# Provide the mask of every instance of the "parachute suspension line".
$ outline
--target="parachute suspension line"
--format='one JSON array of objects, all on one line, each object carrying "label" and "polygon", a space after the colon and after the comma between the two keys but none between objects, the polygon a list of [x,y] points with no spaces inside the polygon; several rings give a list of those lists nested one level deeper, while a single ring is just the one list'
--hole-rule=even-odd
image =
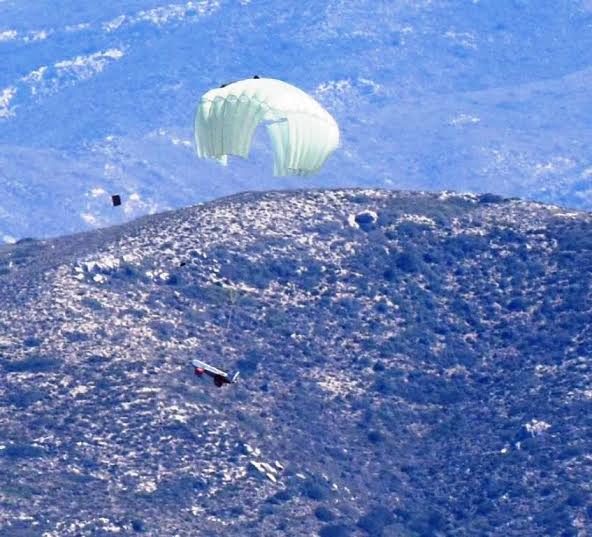
[{"label": "parachute suspension line", "polygon": [[230,329],[230,327],[232,322],[234,311],[240,297],[239,292],[235,289],[231,287],[229,295],[229,300],[230,306],[228,315],[227,320],[226,329],[227,333]]}]

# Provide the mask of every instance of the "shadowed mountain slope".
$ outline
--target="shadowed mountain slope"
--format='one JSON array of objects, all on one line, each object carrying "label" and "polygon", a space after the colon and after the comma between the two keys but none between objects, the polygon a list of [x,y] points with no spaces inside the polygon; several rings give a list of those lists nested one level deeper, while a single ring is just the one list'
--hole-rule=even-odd
[{"label": "shadowed mountain slope", "polygon": [[[0,536],[10,536],[185,535],[290,536],[575,535],[592,525],[590,438],[592,422],[590,296],[592,269],[591,215],[487,195],[430,194],[372,190],[325,190],[242,194],[203,205],[144,218],[118,227],[46,241],[25,241],[0,249]],[[241,383],[221,389],[193,375],[189,360],[194,356],[242,373]]]}]

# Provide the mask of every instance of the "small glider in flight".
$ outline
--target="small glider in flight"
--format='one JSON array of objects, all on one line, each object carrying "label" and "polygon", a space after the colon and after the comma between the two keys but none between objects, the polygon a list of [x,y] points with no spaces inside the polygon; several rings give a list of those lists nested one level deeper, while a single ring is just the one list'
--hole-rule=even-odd
[{"label": "small glider in flight", "polygon": [[198,359],[194,359],[191,364],[195,367],[194,371],[195,375],[201,376],[205,374],[213,378],[214,383],[218,388],[226,384],[231,384],[237,382],[240,373],[238,371],[231,375]]}]

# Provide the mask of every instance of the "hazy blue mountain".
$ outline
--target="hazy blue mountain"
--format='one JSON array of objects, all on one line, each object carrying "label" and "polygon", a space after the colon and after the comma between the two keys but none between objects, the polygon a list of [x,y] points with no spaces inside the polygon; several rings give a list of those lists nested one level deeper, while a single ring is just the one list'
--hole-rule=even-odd
[{"label": "hazy blue mountain", "polygon": [[[27,240],[0,248],[0,533],[1,537],[143,535],[383,537],[549,535],[582,536],[592,528],[590,441],[592,431],[591,351],[592,217],[588,214],[491,195],[418,194],[375,190],[325,190],[245,194],[137,220],[124,225],[53,240]],[[243,373],[241,383],[220,389],[193,374],[189,361],[195,356]]]},{"label": "hazy blue mountain", "polygon": [[[304,186],[361,186],[439,190],[488,191],[590,209],[591,140],[589,87],[592,81],[592,6],[589,0],[471,0],[380,1],[204,0],[169,4],[157,1],[89,2],[3,0],[0,9],[0,239],[8,240],[31,236],[43,237],[91,228],[240,191],[300,186],[301,180],[274,179],[264,133],[256,138],[251,160],[222,169],[214,163],[196,160],[191,147],[193,109],[200,95],[210,87],[256,74],[284,79],[312,93],[335,115],[343,130],[343,146],[318,176],[306,181]],[[108,194],[121,192],[125,201],[121,211],[110,208]]]}]

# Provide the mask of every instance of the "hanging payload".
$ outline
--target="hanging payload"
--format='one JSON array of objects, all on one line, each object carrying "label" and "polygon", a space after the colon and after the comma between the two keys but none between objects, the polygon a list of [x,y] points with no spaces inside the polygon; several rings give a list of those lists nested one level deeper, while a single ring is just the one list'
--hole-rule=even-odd
[{"label": "hanging payload", "polygon": [[195,375],[201,376],[205,374],[213,378],[214,383],[217,387],[221,387],[226,384],[233,384],[237,382],[241,373],[237,371],[232,374],[225,372],[198,359],[194,359],[192,363],[194,367],[194,371]]},{"label": "hanging payload", "polygon": [[227,165],[227,155],[248,156],[252,138],[257,127],[261,122],[266,125],[271,141],[274,157],[274,176],[296,175],[300,176],[316,174],[339,144],[340,136],[337,122],[317,101],[300,89],[280,80],[257,77],[228,84],[209,91],[202,96],[196,111],[194,125],[195,146],[199,158],[214,158]]}]

